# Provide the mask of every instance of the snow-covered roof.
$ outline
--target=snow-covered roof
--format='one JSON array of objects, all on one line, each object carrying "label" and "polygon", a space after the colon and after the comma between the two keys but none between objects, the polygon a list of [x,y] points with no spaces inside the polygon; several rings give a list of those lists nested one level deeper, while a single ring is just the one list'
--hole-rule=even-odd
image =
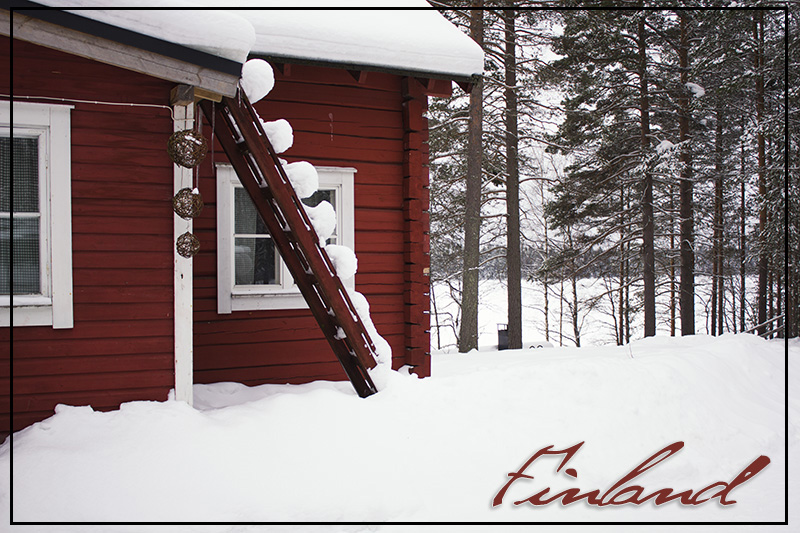
[{"label": "snow-covered roof", "polygon": [[[75,14],[241,63],[250,55],[347,65],[353,67],[385,69],[461,78],[468,78],[483,71],[483,52],[479,46],[423,0],[397,0],[390,2],[333,1],[322,3],[316,1],[290,3],[271,0],[236,2],[237,8],[256,6],[262,9],[207,10],[219,6],[219,1],[207,0],[122,0],[113,3],[114,10],[101,9],[110,6],[110,0],[36,0],[41,4],[65,9]],[[320,7],[325,9],[284,9],[288,7]],[[119,10],[118,7],[131,7],[135,10]]]},{"label": "snow-covered roof", "polygon": [[[370,10],[338,9],[305,11],[290,10],[238,11],[255,26],[256,41],[251,54],[340,63],[468,77],[483,72],[483,52],[476,43],[433,9]],[[431,8],[424,0],[408,2],[411,6]]]}]

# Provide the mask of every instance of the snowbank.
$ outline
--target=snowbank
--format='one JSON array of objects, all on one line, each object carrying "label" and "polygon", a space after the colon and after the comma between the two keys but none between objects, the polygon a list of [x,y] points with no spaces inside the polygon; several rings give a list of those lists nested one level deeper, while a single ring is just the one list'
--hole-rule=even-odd
[{"label": "snowbank", "polygon": [[[14,519],[18,521],[305,521],[505,521],[520,522],[543,521],[784,521],[784,469],[784,344],[747,335],[722,337],[650,338],[625,347],[537,350],[434,355],[433,377],[423,380],[393,372],[381,393],[359,400],[349,383],[320,382],[303,386],[269,385],[251,388],[229,383],[195,386],[196,410],[176,401],[127,403],[118,411],[102,413],[87,407],[60,407],[55,415],[14,435]],[[765,470],[734,492],[735,505],[724,507],[712,502],[693,508],[670,504],[597,508],[584,505],[533,507],[512,505],[538,487],[605,488],[651,454],[676,441],[684,441],[686,448],[641,479],[646,488],[698,489],[718,480],[729,481],[760,454],[772,460]],[[561,448],[586,442],[569,466],[577,470],[578,480],[554,476],[555,458],[530,468],[535,480],[520,480],[511,488],[503,505],[492,508],[489,502],[508,479],[533,453],[549,444]],[[800,343],[794,343],[789,352],[789,453],[792,458],[792,490],[796,492],[800,427]],[[8,517],[10,445],[0,446],[0,512]],[[263,531],[255,526],[183,526],[180,531]],[[725,531],[758,531],[730,526]],[[138,525],[124,531],[151,531]],[[392,531],[387,527],[374,527],[368,531]],[[87,531],[83,526],[58,531]],[[52,531],[29,526],[26,531]],[[800,518],[792,508],[792,524]]]}]

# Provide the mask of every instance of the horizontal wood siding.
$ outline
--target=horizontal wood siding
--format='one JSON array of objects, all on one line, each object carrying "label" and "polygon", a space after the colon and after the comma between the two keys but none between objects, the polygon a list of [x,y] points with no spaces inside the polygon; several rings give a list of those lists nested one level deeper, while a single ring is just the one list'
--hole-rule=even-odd
[{"label": "horizontal wood siding", "polygon": [[[122,107],[75,103],[71,113],[72,173],[74,329],[55,330],[50,327],[18,327],[13,331],[13,399],[15,431],[51,415],[56,404],[90,405],[97,410],[115,409],[122,402],[143,399],[165,400],[173,384],[172,179],[172,165],[164,147],[173,127],[168,109]],[[20,41],[14,41],[13,94],[91,100],[168,105],[173,84]],[[0,428],[7,429],[9,420],[9,328],[0,328],[0,366],[3,370]],[[10,58],[9,38],[0,37],[0,57]],[[0,90],[7,95],[10,90],[8,77],[1,77]]]},{"label": "horizontal wood siding", "polygon": [[[301,160],[324,166],[355,167],[355,249],[358,259],[356,290],[363,293],[370,303],[372,318],[379,332],[391,345],[394,357],[393,365],[396,369],[408,362],[404,308],[404,246],[407,236],[404,225],[404,136],[402,78],[393,75],[369,73],[362,84],[344,70],[287,64],[282,72],[277,68],[275,89],[255,107],[264,121],[287,119],[294,130],[294,144],[281,157],[291,162]],[[216,216],[215,183],[208,158],[202,167],[200,188],[207,206],[194,226],[203,247],[195,260],[195,382],[237,381],[252,385],[264,383],[301,383],[317,379],[342,380],[347,378],[308,310],[259,311],[235,311],[229,315],[217,315],[216,240],[215,224]],[[216,163],[225,159],[218,146],[214,156]]]}]

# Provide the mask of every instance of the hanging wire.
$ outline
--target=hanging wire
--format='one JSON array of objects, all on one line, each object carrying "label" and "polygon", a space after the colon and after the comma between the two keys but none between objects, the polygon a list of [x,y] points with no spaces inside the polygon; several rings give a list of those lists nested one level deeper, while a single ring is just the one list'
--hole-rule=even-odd
[{"label": "hanging wire", "polygon": [[[170,116],[174,122],[175,118],[172,107],[164,105],[135,103],[117,102],[111,102],[87,100],[53,97],[41,96],[22,96],[14,95],[13,99],[38,100],[59,101],[64,102],[116,106],[143,107],[167,109],[170,113]],[[11,95],[5,94],[0,94],[0,97],[11,99]],[[184,118],[184,122],[192,119]]]}]

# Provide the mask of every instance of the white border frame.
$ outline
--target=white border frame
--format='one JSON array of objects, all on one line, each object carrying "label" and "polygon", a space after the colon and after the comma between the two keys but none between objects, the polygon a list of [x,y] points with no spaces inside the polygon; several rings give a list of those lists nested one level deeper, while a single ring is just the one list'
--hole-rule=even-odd
[{"label": "white border frame", "polygon": [[[72,226],[71,213],[71,128],[70,113],[73,106],[19,102],[13,102],[14,129],[20,129],[27,133],[33,131],[40,132],[40,231],[44,253],[39,267],[50,272],[43,272],[42,296],[13,296],[13,326],[38,326],[51,325],[55,329],[68,329],[73,327]],[[8,327],[11,322],[11,296],[0,296],[0,327]],[[0,124],[11,126],[11,103],[3,100],[0,104]]]}]

